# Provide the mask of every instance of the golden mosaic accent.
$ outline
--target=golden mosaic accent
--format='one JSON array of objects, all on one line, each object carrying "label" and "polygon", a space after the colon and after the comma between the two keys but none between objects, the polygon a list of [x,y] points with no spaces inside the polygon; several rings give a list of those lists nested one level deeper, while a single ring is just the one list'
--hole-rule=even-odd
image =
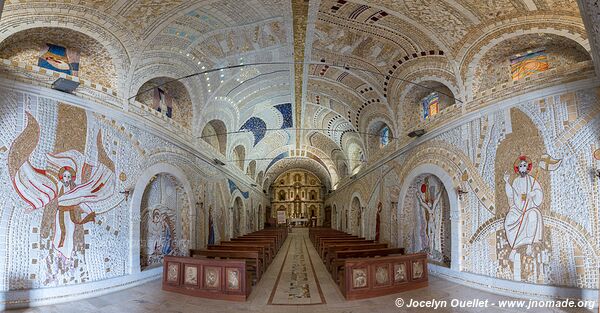
[{"label": "golden mosaic accent", "polygon": [[125,174],[127,173],[121,172],[119,176],[120,181],[125,182],[127,179],[127,175]]},{"label": "golden mosaic accent", "polygon": [[28,161],[30,155],[35,149],[38,143],[39,139],[40,127],[36,119],[28,112],[26,112],[27,120],[27,126],[23,131],[14,141],[11,147],[8,157],[8,161],[9,177],[15,177],[17,171],[24,163]]},{"label": "golden mosaic accent", "polygon": [[87,133],[87,118],[85,110],[63,103],[58,103],[58,124],[56,132],[56,139],[53,153],[64,152],[70,150],[75,150],[84,153],[85,149]]},{"label": "golden mosaic accent", "polygon": [[[547,171],[537,169],[541,156],[547,152],[542,138],[537,128],[530,118],[524,113],[517,108],[511,109],[512,133],[507,135],[505,139],[498,146],[495,164],[495,183],[496,217],[504,216],[509,210],[508,200],[505,193],[505,183],[503,179],[505,172],[511,175],[509,182],[515,178],[513,167],[513,163],[520,155],[524,155],[528,157],[532,160],[534,166],[531,175],[536,177],[542,188],[544,195],[550,195],[550,179]],[[543,201],[539,209],[544,214],[549,212],[550,201]]]},{"label": "golden mosaic accent", "polygon": [[300,134],[302,106],[303,84],[303,78],[305,54],[306,35],[308,16],[309,0],[293,0],[292,3],[293,23],[294,41],[294,58],[295,66],[294,70],[295,76],[295,107],[296,141],[296,148],[300,148]]}]

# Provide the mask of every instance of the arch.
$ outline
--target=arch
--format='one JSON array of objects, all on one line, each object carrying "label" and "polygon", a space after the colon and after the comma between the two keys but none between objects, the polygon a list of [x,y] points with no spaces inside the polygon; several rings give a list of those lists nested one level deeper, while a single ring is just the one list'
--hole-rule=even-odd
[{"label": "arch", "polygon": [[185,256],[191,247],[189,243],[191,240],[189,231],[190,225],[195,222],[190,220],[191,211],[195,209],[186,199],[185,193],[179,181],[169,174],[161,173],[152,177],[145,189],[140,208],[140,266],[142,270],[162,265],[164,255],[174,255]]},{"label": "arch", "polygon": [[48,27],[31,28],[17,32],[6,38],[0,43],[0,58],[28,63],[26,65],[39,65],[38,61],[42,58],[42,51],[48,50],[48,54],[52,53],[48,44],[66,49],[62,55],[71,66],[61,70],[53,67],[47,62],[39,67],[65,73],[98,84],[110,89],[118,89],[117,68],[113,61],[113,57],[106,47],[94,37],[79,31],[68,28]]},{"label": "arch", "polygon": [[[398,111],[400,124],[404,131],[408,131],[415,126],[420,123],[434,117],[437,113],[456,104],[456,96],[457,89],[446,81],[435,77],[423,77],[415,82],[419,85],[410,85],[402,92],[399,103],[400,107]],[[437,105],[433,105],[433,101],[427,112],[427,118],[424,112],[425,106],[423,103],[426,99],[429,100],[437,99]],[[437,106],[436,111],[432,112],[435,106]]]},{"label": "arch", "polygon": [[224,122],[217,119],[215,119],[208,122],[202,130],[201,137],[204,141],[211,145],[215,150],[219,152],[223,155],[226,155],[227,143],[227,128]]},{"label": "arch", "polygon": [[[133,41],[124,39],[133,36],[122,23],[98,10],[88,10],[82,6],[65,3],[61,3],[60,12],[44,3],[28,3],[27,7],[31,10],[29,14],[22,14],[6,15],[2,17],[2,28],[0,28],[0,43],[13,34],[35,28],[46,27],[51,24],[55,28],[70,29],[88,36],[100,43],[106,48],[116,68],[117,82],[114,88],[121,95],[126,94],[126,89],[127,74],[131,66],[130,51],[134,51]],[[64,14],[64,10],[69,10],[72,14]],[[23,23],[24,18],[27,22]]]},{"label": "arch", "polygon": [[371,120],[368,125],[366,129],[367,136],[366,137],[366,143],[367,149],[370,155],[374,154],[381,149],[384,148],[391,143],[395,137],[392,128],[387,120],[380,117]]},{"label": "arch", "polygon": [[233,149],[232,154],[232,159],[235,164],[243,171],[244,170],[245,158],[246,153],[245,151],[245,147],[242,145],[238,145]]},{"label": "arch", "polygon": [[245,216],[245,204],[242,199],[241,195],[237,195],[232,198],[231,210],[230,219],[230,230],[231,238],[235,238],[243,234],[243,230],[242,226],[245,225],[244,214]]},{"label": "arch", "polygon": [[[550,26],[545,25],[540,21],[530,21],[529,23],[518,25],[505,25],[503,29],[487,32],[486,35],[478,39],[477,43],[467,47],[463,54],[462,61],[460,65],[460,73],[465,81],[466,97],[466,101],[470,101],[474,98],[473,89],[474,76],[476,68],[483,56],[500,43],[512,38],[530,34],[554,34],[571,40],[577,43],[589,52],[590,48],[589,43],[585,35],[585,30],[581,24],[581,34],[574,30],[573,24],[563,23]],[[552,18],[549,16],[545,16],[544,19]],[[560,22],[560,19],[555,20]]]},{"label": "arch", "polygon": [[136,101],[144,104],[160,112],[186,128],[191,130],[191,124],[193,116],[192,102],[190,94],[187,87],[180,81],[175,80],[171,77],[162,76],[153,78],[141,85],[137,92]]},{"label": "arch", "polygon": [[[475,77],[469,79],[469,94],[473,96],[484,91],[506,83],[511,83],[514,79],[511,75],[511,61],[515,56],[543,50],[540,55],[545,57],[548,65],[547,69],[563,67],[585,61],[591,60],[590,53],[578,42],[572,39],[559,35],[551,33],[544,33],[534,32],[506,38],[492,46],[486,53],[478,55],[476,63],[472,65]],[[544,71],[541,67],[539,71]]]},{"label": "arch", "polygon": [[[141,217],[140,210],[142,203],[143,196],[147,186],[154,176],[161,174],[167,174],[172,176],[180,182],[183,187],[184,191],[188,198],[188,202],[191,205],[195,203],[192,189],[188,179],[182,170],[170,164],[164,163],[158,163],[147,168],[139,177],[136,182],[130,204],[130,248],[129,246],[130,256],[129,273],[132,274],[141,272],[140,247],[141,242],[140,223]],[[190,228],[190,246],[195,246],[195,223],[191,223]],[[190,221],[196,221],[196,214],[195,210],[190,210]]]},{"label": "arch", "polygon": [[251,160],[247,168],[246,173],[251,178],[254,180],[255,178],[256,165],[256,161],[255,160]]},{"label": "arch", "polygon": [[[459,271],[460,267],[460,261],[462,257],[462,253],[460,249],[462,243],[460,224],[460,211],[458,195],[454,186],[452,178],[445,170],[438,166],[433,164],[421,164],[408,173],[405,178],[399,194],[397,212],[397,216],[401,217],[401,210],[403,209],[406,197],[409,189],[417,177],[428,174],[437,177],[441,182],[444,187],[447,194],[450,207],[450,213],[451,243],[451,247],[450,251],[451,255],[451,269],[454,270]],[[402,234],[399,226],[397,236],[399,241]]]},{"label": "arch", "polygon": [[350,212],[348,224],[350,232],[359,236],[363,235],[362,234],[362,224],[363,220],[362,216],[363,214],[362,201],[357,191],[352,196],[351,201],[349,205],[349,210]]},{"label": "arch", "polygon": [[261,186],[263,181],[264,172],[262,171],[261,171],[257,174],[255,182],[256,180],[257,185]]}]

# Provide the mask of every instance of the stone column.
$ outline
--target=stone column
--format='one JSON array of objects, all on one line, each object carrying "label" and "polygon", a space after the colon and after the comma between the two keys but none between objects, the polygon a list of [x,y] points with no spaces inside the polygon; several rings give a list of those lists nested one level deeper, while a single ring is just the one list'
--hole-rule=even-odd
[{"label": "stone column", "polygon": [[580,13],[584,23],[587,32],[591,50],[593,60],[595,65],[596,75],[600,77],[600,1],[596,0],[577,0],[580,9]]}]

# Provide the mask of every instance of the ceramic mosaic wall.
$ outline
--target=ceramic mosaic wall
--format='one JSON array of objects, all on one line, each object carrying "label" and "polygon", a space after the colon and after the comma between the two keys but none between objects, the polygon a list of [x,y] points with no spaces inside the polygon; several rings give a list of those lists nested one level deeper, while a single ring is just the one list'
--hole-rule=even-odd
[{"label": "ceramic mosaic wall", "polygon": [[[194,157],[146,131],[107,118],[101,115],[46,98],[9,90],[1,89],[0,110],[0,179],[0,228],[1,232],[0,251],[0,291],[70,285],[107,279],[128,274],[131,211],[129,207],[132,196],[122,192],[135,186],[140,175],[151,165],[162,163],[173,165],[184,173],[193,193],[190,197],[182,188],[183,183],[169,175],[160,175],[148,186],[140,212],[141,235],[147,243],[153,240],[161,254],[181,254],[191,246],[192,237],[196,238],[196,246],[204,246],[208,240],[208,221],[203,204],[213,205],[215,237],[217,241],[230,236],[225,223],[230,195],[227,191],[227,180],[216,170],[196,161]],[[160,258],[141,258],[145,265],[157,264]],[[148,255],[148,245],[141,245],[142,254]],[[263,199],[261,195],[249,194],[251,198]],[[193,228],[191,215],[197,216]]]},{"label": "ceramic mosaic wall", "polygon": [[[598,288],[598,261],[600,238],[598,180],[593,173],[600,163],[594,156],[600,145],[599,88],[593,88],[561,93],[516,104],[512,108],[502,109],[450,129],[398,157],[381,171],[376,171],[335,194],[327,203],[341,208],[355,192],[370,198],[366,215],[371,216],[367,233],[374,237],[376,204],[380,200],[383,204],[382,240],[388,242],[388,232],[399,239],[398,245],[413,251],[424,250],[426,235],[410,227],[417,218],[416,214],[424,205],[419,201],[425,178],[429,178],[429,185],[442,183],[434,175],[420,175],[413,181],[405,181],[405,177],[419,165],[428,165],[443,169],[453,181],[452,186],[447,186],[460,205],[457,217],[462,230],[459,234],[462,244],[459,251],[451,251],[460,254],[460,268],[464,271],[504,279],[538,284],[587,288]],[[440,237],[441,254],[430,255],[430,262],[446,264],[450,257],[448,240],[451,230],[446,221],[451,217],[444,213]],[[398,199],[402,186],[408,186],[406,199]],[[456,188],[468,192],[457,198]],[[394,221],[397,226],[387,224],[388,220]],[[442,201],[441,205],[447,207],[447,203]]]}]

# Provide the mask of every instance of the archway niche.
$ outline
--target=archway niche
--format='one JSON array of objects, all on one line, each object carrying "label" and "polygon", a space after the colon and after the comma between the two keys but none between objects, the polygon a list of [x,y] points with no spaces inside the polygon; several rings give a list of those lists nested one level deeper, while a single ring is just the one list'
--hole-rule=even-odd
[{"label": "archway niche", "polygon": [[452,243],[450,211],[450,201],[446,187],[437,176],[430,174],[421,174],[412,180],[408,187],[399,218],[399,246],[405,247],[408,253],[426,252],[430,262],[450,268]]},{"label": "archway niche", "polygon": [[191,229],[190,215],[191,211],[191,204],[182,184],[176,177],[164,173],[153,176],[143,192],[140,210],[140,266],[142,270],[162,265],[164,255],[187,255],[190,247]]},{"label": "archway niche", "polygon": [[[559,35],[547,33],[532,33],[513,37],[500,42],[482,56],[475,68],[472,84],[472,94],[475,95],[480,92],[493,88],[502,84],[525,78],[529,74],[546,71],[555,68],[559,68],[591,60],[591,56],[584,47],[571,39]],[[517,70],[519,62],[530,62],[523,72]]]},{"label": "archway niche", "polygon": [[238,236],[242,235],[243,230],[241,229],[244,224],[243,225],[244,204],[242,198],[238,196],[239,197],[236,197],[233,203],[232,222],[232,238],[238,237]]},{"label": "archway niche", "polygon": [[256,166],[256,162],[257,161],[253,160],[249,163],[246,173],[250,178],[254,179],[255,177]]},{"label": "archway niche", "polygon": [[0,58],[37,66],[47,69],[72,75],[112,89],[117,88],[118,73],[109,52],[101,43],[90,37],[77,31],[65,28],[40,27],[28,29],[15,33],[0,43]]},{"label": "archway niche", "polygon": [[419,85],[411,85],[406,93],[402,105],[403,114],[402,115],[402,124],[405,130],[410,130],[419,123],[432,118],[440,112],[456,103],[455,95],[448,86],[441,82],[432,80],[428,80],[417,83]]},{"label": "archway niche", "polygon": [[141,86],[136,97],[136,101],[144,104],[154,109],[171,118],[182,126],[189,129],[191,124],[193,113],[191,98],[187,89],[183,83],[167,77],[157,77],[148,81]]},{"label": "archway niche", "polygon": [[217,151],[226,156],[227,142],[227,128],[224,122],[220,120],[212,120],[207,123],[203,129],[201,134],[201,138],[206,142],[210,144]]},{"label": "archway niche", "polygon": [[367,136],[368,151],[372,154],[376,152],[385,147],[391,143],[393,139],[393,133],[391,127],[384,121],[379,120],[370,124],[367,130],[368,135]]},{"label": "archway niche", "polygon": [[265,172],[261,171],[257,174],[255,182],[256,180],[256,182],[259,186],[262,185],[264,173]]},{"label": "archway niche", "polygon": [[351,233],[356,234],[360,236],[362,235],[362,214],[361,203],[359,198],[355,196],[352,200],[351,205],[351,220],[348,222],[352,225],[349,225],[350,231]]},{"label": "archway niche", "polygon": [[243,145],[239,145],[234,148],[233,153],[233,160],[236,165],[243,171],[244,170],[245,156],[245,149]]}]

